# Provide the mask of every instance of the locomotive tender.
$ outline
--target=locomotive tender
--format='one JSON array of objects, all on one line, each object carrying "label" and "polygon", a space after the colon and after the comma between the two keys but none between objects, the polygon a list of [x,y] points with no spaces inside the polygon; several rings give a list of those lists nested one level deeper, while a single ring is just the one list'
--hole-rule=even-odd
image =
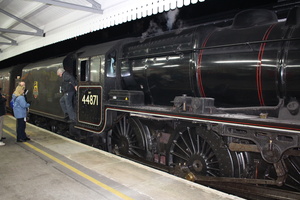
[{"label": "locomotive tender", "polygon": [[[216,177],[225,177],[236,182],[282,186],[300,192],[300,114],[299,110],[300,88],[300,7],[295,7],[290,12],[286,20],[279,21],[274,11],[264,10],[246,10],[237,14],[231,26],[221,27],[201,25],[169,32],[145,39],[137,38],[130,38],[82,48],[66,56],[42,61],[24,66],[21,76],[29,90],[27,97],[31,102],[30,113],[32,122],[41,125],[59,133],[66,132],[71,136],[101,149],[149,163],[170,167],[172,173],[193,180],[221,181]],[[76,123],[66,125],[58,100],[62,95],[59,91],[60,81],[56,74],[58,67],[63,67],[76,76],[79,84],[75,104],[77,119]],[[6,74],[9,69],[0,71],[2,77]],[[14,81],[14,77],[7,77]]]}]

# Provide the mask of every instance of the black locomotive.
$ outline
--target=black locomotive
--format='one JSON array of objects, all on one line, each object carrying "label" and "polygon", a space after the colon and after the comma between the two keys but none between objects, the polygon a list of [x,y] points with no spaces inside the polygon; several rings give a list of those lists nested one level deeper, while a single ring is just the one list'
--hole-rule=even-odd
[{"label": "black locomotive", "polygon": [[[274,11],[264,10],[246,10],[236,15],[231,26],[219,27],[211,25],[190,27],[169,32],[149,38],[130,38],[92,46],[88,46],[62,57],[47,60],[16,68],[23,68],[21,76],[29,90],[27,97],[31,102],[30,115],[33,123],[50,129],[55,132],[65,134],[91,145],[123,156],[169,168],[172,173],[193,180],[228,181],[277,186],[300,192],[300,114],[299,110],[300,88],[300,7],[293,7],[286,20],[278,20]],[[63,67],[76,76],[79,82],[76,101],[77,120],[75,124],[66,124],[58,100],[62,95],[59,91],[60,81],[56,74],[58,67]],[[0,73],[3,78],[1,84],[6,84],[4,76],[13,81],[16,77],[9,68]]]}]

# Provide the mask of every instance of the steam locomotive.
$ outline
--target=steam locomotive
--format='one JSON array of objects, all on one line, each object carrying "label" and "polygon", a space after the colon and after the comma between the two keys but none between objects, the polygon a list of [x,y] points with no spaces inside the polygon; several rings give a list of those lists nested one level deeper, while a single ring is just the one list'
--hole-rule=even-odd
[{"label": "steam locomotive", "polygon": [[[149,38],[129,38],[82,48],[65,56],[53,58],[38,62],[0,70],[2,88],[4,93],[11,94],[15,86],[15,81],[25,81],[28,92],[27,97],[30,102],[30,118],[31,122],[60,134],[69,136],[101,149],[146,163],[166,167],[174,174],[192,180],[216,181],[225,180],[244,183],[278,186],[300,192],[300,114],[299,110],[300,88],[300,7],[293,7],[285,20],[279,20],[273,11],[260,9],[243,11],[237,14],[231,26],[200,25],[171,31]],[[59,67],[63,67],[78,79],[78,89],[76,99],[74,103],[77,115],[76,123],[67,124],[58,101],[63,94],[59,92],[60,80],[55,73]]]}]

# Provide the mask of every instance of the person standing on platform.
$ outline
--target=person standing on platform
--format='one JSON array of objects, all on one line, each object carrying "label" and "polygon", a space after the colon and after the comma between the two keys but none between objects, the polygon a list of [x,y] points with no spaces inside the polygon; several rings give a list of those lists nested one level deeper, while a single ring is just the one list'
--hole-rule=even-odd
[{"label": "person standing on platform", "polygon": [[69,122],[75,122],[75,113],[73,103],[74,97],[77,90],[77,83],[75,78],[69,73],[62,68],[59,68],[57,71],[57,75],[62,78],[62,82],[61,87],[63,94],[63,95],[60,100],[60,104],[62,109],[64,113],[66,118],[68,117],[69,118]]},{"label": "person standing on platform", "polygon": [[17,119],[17,124],[16,128],[17,134],[17,142],[24,142],[28,140],[30,140],[30,138],[28,138],[25,131],[26,127],[26,120],[27,112],[27,108],[29,108],[30,104],[26,102],[24,95],[25,87],[18,85],[13,94],[14,104],[13,110],[15,118]]},{"label": "person standing on platform", "polygon": [[[26,102],[30,104],[32,103],[30,102],[28,102],[27,97],[28,90],[26,89],[26,85],[24,81],[22,81],[18,83],[18,86],[20,86],[24,87],[24,97]],[[29,108],[26,109],[27,113],[27,118],[30,118],[28,117],[29,115]]]},{"label": "person standing on platform", "polygon": [[6,113],[6,109],[5,102],[8,100],[4,97],[6,96],[2,94],[2,88],[0,88],[0,146],[4,146],[6,144],[2,141],[7,138],[3,137],[3,127],[4,117]]}]

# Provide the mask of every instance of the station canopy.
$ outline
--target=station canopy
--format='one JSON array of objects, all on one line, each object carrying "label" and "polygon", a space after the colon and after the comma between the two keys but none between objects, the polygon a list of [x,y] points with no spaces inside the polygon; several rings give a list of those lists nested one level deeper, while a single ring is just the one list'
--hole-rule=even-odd
[{"label": "station canopy", "polygon": [[0,0],[0,61],[4,60],[29,51],[52,44],[85,34],[134,20],[153,15],[203,1],[205,0],[62,0]]}]

